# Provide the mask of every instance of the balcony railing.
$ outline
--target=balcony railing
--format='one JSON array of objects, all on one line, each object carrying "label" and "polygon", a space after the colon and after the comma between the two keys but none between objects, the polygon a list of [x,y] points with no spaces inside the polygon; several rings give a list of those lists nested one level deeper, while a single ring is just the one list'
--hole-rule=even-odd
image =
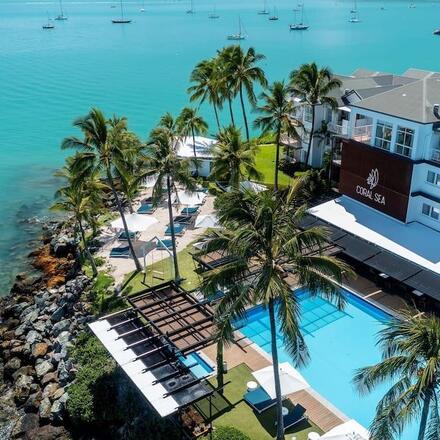
[{"label": "balcony railing", "polygon": [[363,125],[361,126],[357,126],[353,128],[352,134],[352,138],[357,141],[359,142],[368,143],[371,141],[372,129],[372,125]]},{"label": "balcony railing", "polygon": [[431,152],[431,160],[440,163],[440,149],[434,148]]},{"label": "balcony railing", "polygon": [[349,135],[348,134],[348,126],[340,125],[337,124],[329,121],[328,126],[329,131],[330,131],[338,135],[345,136]]}]

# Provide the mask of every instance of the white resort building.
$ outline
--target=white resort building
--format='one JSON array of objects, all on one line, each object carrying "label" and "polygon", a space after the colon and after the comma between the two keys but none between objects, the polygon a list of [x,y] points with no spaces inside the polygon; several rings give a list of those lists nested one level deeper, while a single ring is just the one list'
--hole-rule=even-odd
[{"label": "white resort building", "polygon": [[[338,181],[341,197],[312,208],[310,212],[314,217],[337,229],[333,237],[349,256],[378,271],[381,277],[396,279],[410,287],[416,295],[426,294],[440,300],[440,73],[411,69],[399,75],[358,70],[351,76],[338,76],[342,82],[341,88],[334,94],[339,106],[336,110],[322,106],[316,107],[315,130],[322,131],[313,141],[309,161],[312,166],[322,166],[325,151],[332,151],[332,176]],[[298,102],[297,116],[302,119],[306,130],[310,130],[311,108]],[[297,160],[305,160],[308,136],[306,131],[303,137],[303,144],[296,152]],[[348,235],[340,236],[341,231]]]},{"label": "white resort building", "polygon": [[[197,161],[199,177],[208,177],[211,171],[212,155],[212,147],[218,142],[214,139],[200,136],[195,136],[195,150]],[[194,158],[194,147],[193,138],[190,136],[178,141],[177,150],[179,158]],[[195,164],[191,164],[191,171],[195,172],[196,168]]]}]

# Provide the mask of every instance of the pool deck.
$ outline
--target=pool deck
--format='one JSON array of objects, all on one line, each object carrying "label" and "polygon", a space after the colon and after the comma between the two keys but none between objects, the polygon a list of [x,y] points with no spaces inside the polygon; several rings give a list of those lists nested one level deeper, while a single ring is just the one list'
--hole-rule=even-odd
[{"label": "pool deck", "polygon": [[[288,395],[288,398],[295,404],[300,404],[306,409],[309,419],[319,427],[322,431],[326,432],[338,425],[348,420],[348,417],[343,414],[312,389],[308,389]],[[228,365],[229,369],[244,363],[253,371],[272,365],[270,357],[249,340],[244,339],[237,343],[233,344],[224,350],[224,359]],[[210,359],[215,361],[216,355],[216,345],[214,344],[201,351]]]}]

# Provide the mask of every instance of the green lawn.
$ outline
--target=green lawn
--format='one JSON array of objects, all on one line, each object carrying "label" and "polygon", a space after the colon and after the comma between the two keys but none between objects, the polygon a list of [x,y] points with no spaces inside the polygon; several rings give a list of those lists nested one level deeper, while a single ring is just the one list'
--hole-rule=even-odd
[{"label": "green lawn", "polygon": [[[147,272],[144,284],[144,274],[140,273],[133,275],[134,273],[129,274],[126,279],[127,284],[124,289],[124,294],[135,293],[144,289],[148,286],[154,286],[173,279],[173,269],[171,257],[156,262],[151,265],[150,260],[147,256]],[[190,254],[194,249],[191,243],[190,245],[178,252],[178,258],[180,275],[184,280],[181,285],[187,290],[191,290],[199,286],[200,282],[200,278],[195,271],[195,266],[191,255]]]},{"label": "green lawn", "polygon": [[[261,145],[259,151],[256,156],[256,166],[259,172],[261,172],[264,176],[261,182],[267,184],[273,185],[274,181],[275,168],[275,164],[276,146],[273,144],[266,145]],[[288,185],[291,179],[287,175],[282,172],[279,172],[279,185]],[[279,155],[282,157],[282,154]]]},{"label": "green lawn", "polygon": [[[276,416],[276,411],[274,407],[257,416],[251,408],[243,401],[243,396],[246,391],[246,383],[251,380],[255,380],[251,374],[251,371],[246,364],[242,364],[232,369],[225,375],[225,382],[232,382],[225,387],[224,399],[217,398],[213,399],[213,403],[218,409],[215,413],[213,410],[213,422],[214,426],[233,426],[245,433],[253,440],[272,440],[276,435],[274,423]],[[307,440],[307,434],[312,431],[322,434],[322,431],[315,425],[308,421],[304,421],[294,427],[286,431],[285,440],[291,440],[294,435],[297,440]],[[202,401],[199,406],[202,413],[208,416],[209,412],[208,401]],[[215,385],[217,380],[213,379],[210,381]],[[289,402],[286,402],[284,406],[289,407]]]}]

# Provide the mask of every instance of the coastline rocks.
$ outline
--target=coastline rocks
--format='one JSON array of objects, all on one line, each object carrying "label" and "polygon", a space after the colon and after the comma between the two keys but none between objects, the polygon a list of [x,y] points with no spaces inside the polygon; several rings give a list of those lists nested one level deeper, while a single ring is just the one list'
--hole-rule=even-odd
[{"label": "coastline rocks", "polygon": [[51,362],[47,360],[40,363],[35,366],[35,370],[38,377],[41,378],[47,374],[48,373],[53,371],[54,370],[54,366]]},{"label": "coastline rocks", "polygon": [[34,358],[42,357],[47,353],[48,349],[48,344],[44,342],[38,342],[40,343],[36,343],[32,348],[32,354]]}]

